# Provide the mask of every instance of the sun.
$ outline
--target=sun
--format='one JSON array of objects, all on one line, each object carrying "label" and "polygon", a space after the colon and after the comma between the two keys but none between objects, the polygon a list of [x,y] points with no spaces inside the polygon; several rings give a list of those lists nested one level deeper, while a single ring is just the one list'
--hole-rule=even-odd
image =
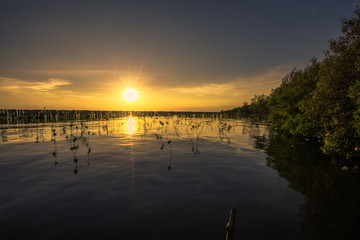
[{"label": "sun", "polygon": [[136,99],[138,94],[136,90],[132,89],[128,89],[124,91],[123,94],[124,99],[129,102],[132,102]]}]

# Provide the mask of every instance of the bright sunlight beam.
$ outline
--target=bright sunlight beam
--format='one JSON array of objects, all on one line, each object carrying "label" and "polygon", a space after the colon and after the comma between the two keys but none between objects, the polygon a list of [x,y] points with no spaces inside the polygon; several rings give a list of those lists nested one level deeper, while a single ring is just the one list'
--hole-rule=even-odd
[{"label": "bright sunlight beam", "polygon": [[126,89],[128,90],[124,91],[123,96],[126,101],[130,102],[134,101],[137,97],[137,93],[138,95],[137,91],[136,91],[133,89]]}]

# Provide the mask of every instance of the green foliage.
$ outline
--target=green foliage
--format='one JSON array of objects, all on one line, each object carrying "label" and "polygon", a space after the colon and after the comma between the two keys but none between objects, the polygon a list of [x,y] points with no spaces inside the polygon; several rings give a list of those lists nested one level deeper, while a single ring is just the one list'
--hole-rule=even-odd
[{"label": "green foliage", "polygon": [[299,120],[306,124],[298,124],[301,128],[303,134],[318,138],[324,144],[321,148],[325,153],[332,154],[336,154],[348,158],[359,156],[357,149],[360,139],[359,132],[357,126],[357,118],[359,111],[358,95],[359,91],[358,81],[360,77],[359,61],[360,57],[360,7],[355,12],[358,18],[353,18],[349,20],[343,20],[343,25],[342,30],[344,35],[335,40],[330,40],[330,49],[327,54],[326,58],[322,61],[317,77],[316,87],[311,94],[311,98],[302,100],[300,105],[301,113]]},{"label": "green foliage", "polygon": [[276,127],[283,130],[287,130],[294,134],[300,134],[301,128],[297,127],[301,116],[301,102],[310,98],[311,96],[311,92],[316,88],[316,84],[318,81],[317,73],[319,73],[320,63],[317,63],[316,59],[312,59],[311,65],[304,70],[294,70],[284,78],[280,87],[272,91],[269,104],[270,108],[270,113],[268,119]]},{"label": "green foliage", "polygon": [[245,101],[242,107],[241,107],[230,110],[230,113],[235,114],[237,114],[241,116],[248,116],[260,119],[266,119],[269,113],[269,109],[268,105],[270,97],[265,95],[266,94],[262,94],[260,95],[255,95],[253,99],[251,99],[251,103],[250,105],[246,102]]},{"label": "green foliage", "polygon": [[321,150],[327,154],[335,154],[347,159],[360,156],[360,6],[358,5],[355,11],[356,16],[350,19],[342,19],[342,36],[334,40],[329,40],[329,48],[324,59],[320,63],[315,59],[311,59],[311,64],[303,70],[294,70],[284,77],[280,86],[272,91],[270,96],[261,95],[254,98],[250,105],[245,103],[242,107],[230,110],[245,116],[265,116],[275,129],[284,131],[288,133],[318,140],[321,144]]}]

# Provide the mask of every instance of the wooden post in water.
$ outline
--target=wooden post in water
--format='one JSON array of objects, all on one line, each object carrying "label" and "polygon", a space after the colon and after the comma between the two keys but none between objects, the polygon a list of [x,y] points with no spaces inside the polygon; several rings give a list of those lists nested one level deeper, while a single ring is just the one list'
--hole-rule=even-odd
[{"label": "wooden post in water", "polygon": [[225,228],[226,232],[226,240],[231,240],[232,238],[233,233],[234,231],[236,216],[236,212],[235,208],[231,208],[230,210],[230,214],[228,223],[227,223]]}]

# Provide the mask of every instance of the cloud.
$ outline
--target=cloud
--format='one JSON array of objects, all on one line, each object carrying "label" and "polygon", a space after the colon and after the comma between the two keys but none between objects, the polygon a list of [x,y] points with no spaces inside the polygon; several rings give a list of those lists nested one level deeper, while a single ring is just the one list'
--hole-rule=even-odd
[{"label": "cloud", "polygon": [[232,90],[234,86],[235,85],[230,83],[221,84],[215,83],[212,83],[208,84],[204,84],[199,86],[187,87],[183,87],[171,88],[168,90],[173,91],[183,94],[187,94],[194,95],[199,97],[211,95],[223,95]]},{"label": "cloud", "polygon": [[60,79],[51,78],[46,81],[42,81],[32,82],[14,78],[0,77],[0,85],[2,89],[3,90],[12,92],[17,91],[28,91],[45,92],[49,92],[58,88],[61,86],[69,85],[73,84],[71,82],[66,80]]},{"label": "cloud", "polygon": [[180,86],[168,88],[167,90],[177,93],[181,94],[190,95],[198,97],[208,97],[212,96],[215,97],[220,96],[224,98],[231,98],[238,97],[242,98],[249,99],[255,94],[259,94],[263,93],[268,94],[270,90],[277,87],[281,84],[281,80],[291,68],[290,64],[278,66],[264,73],[255,76],[247,77],[238,77],[231,79],[221,80],[217,79],[213,79],[211,83],[200,84],[196,85],[196,80],[192,86]]}]

